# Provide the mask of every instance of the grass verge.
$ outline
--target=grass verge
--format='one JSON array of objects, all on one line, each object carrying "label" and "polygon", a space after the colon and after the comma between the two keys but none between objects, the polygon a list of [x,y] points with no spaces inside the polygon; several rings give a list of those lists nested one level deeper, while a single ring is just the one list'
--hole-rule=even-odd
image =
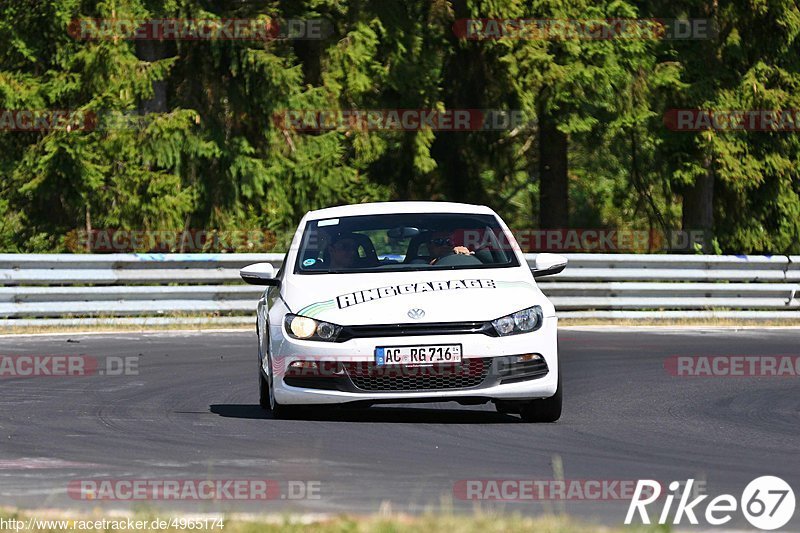
[{"label": "grass verge", "polygon": [[[149,513],[79,514],[54,510],[25,512],[6,510],[0,512],[0,519],[6,530],[16,533],[40,533],[72,530],[89,531],[185,532],[189,530],[216,531],[223,533],[261,533],[284,532],[341,533],[431,533],[435,532],[484,533],[527,533],[533,531],[543,533],[633,533],[639,531],[667,531],[663,528],[627,526],[611,527],[582,522],[563,515],[547,515],[528,517],[517,514],[501,514],[478,512],[470,515],[442,514],[428,514],[417,516],[397,514],[317,516],[311,515],[198,515],[168,516]],[[180,527],[181,523],[171,524],[172,518],[191,522],[202,527]],[[167,521],[167,528],[153,527],[154,520]],[[131,522],[140,521],[144,528],[130,529]],[[21,528],[9,527],[21,523]],[[225,528],[219,528],[219,519]],[[89,525],[102,527],[80,527]]]}]

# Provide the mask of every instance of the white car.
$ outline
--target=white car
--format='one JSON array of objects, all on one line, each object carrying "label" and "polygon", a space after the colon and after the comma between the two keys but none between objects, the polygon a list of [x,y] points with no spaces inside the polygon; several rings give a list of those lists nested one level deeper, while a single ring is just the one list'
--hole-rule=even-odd
[{"label": "white car", "polygon": [[269,263],[252,264],[239,271],[244,282],[269,286],[257,304],[260,404],[277,418],[290,417],[298,407],[312,405],[401,403],[455,401],[468,406],[492,401],[501,413],[519,413],[524,421],[554,422],[561,417],[562,391],[557,350],[557,319],[554,307],[536,285],[535,278],[563,271],[568,260],[556,254],[538,254],[531,269],[503,220],[489,207],[441,202],[388,202],[336,207],[308,212],[301,221],[279,272]]}]

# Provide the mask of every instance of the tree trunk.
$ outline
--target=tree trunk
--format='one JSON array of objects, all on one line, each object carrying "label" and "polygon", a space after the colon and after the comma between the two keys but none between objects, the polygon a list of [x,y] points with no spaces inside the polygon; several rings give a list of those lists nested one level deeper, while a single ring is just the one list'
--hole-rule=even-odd
[{"label": "tree trunk", "polygon": [[543,229],[568,228],[568,154],[568,139],[566,134],[558,130],[556,121],[544,109],[540,104],[539,113],[539,170],[540,184],[539,207],[539,226]]},{"label": "tree trunk", "polygon": [[704,235],[703,244],[703,253],[710,253],[711,232],[713,225],[714,174],[709,157],[704,160],[705,173],[697,178],[694,184],[684,189],[683,198],[682,227],[685,232],[702,230]]},{"label": "tree trunk", "polygon": [[91,254],[92,250],[92,244],[93,240],[92,235],[92,226],[90,205],[87,200],[85,207],[85,228],[87,237],[86,242],[86,252]]},{"label": "tree trunk", "polygon": [[[140,102],[139,109],[139,113],[143,115],[150,113],[163,113],[167,112],[167,82],[165,80],[153,82],[153,98]],[[136,49],[137,57],[143,61],[152,62],[169,57],[167,48],[165,42],[152,40],[136,40]]]},{"label": "tree trunk", "polygon": [[[714,186],[714,175],[712,158],[708,146],[705,153],[697,154],[703,157],[703,165],[704,173],[697,177],[694,184],[685,188],[683,192],[682,219],[682,230],[686,232],[703,230],[702,252],[708,253],[712,251],[710,246],[713,226]],[[720,64],[717,53],[719,45],[718,37],[712,40],[706,40],[703,44],[702,56],[705,62],[709,79],[720,79],[718,73],[724,70],[724,65]],[[704,6],[705,15],[711,21],[717,17],[718,9],[718,0],[713,0]]]}]

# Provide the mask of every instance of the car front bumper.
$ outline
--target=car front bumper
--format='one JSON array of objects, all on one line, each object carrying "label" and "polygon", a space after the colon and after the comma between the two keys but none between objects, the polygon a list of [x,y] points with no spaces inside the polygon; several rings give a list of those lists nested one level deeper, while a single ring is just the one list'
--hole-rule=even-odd
[{"label": "car front bumper", "polygon": [[[505,400],[522,400],[551,397],[556,393],[559,369],[557,351],[557,317],[546,317],[540,329],[530,333],[501,337],[492,337],[482,334],[454,335],[427,335],[391,337],[358,338],[339,343],[305,341],[289,338],[280,326],[270,328],[272,366],[262,360],[262,372],[273,372],[274,396],[279,403],[288,405],[311,404],[337,404],[354,402],[373,403],[462,401]],[[365,376],[374,360],[375,348],[381,346],[414,345],[427,345],[432,344],[462,344],[462,368],[477,369],[486,375],[481,379],[468,379],[469,386],[460,387],[458,382],[450,388],[432,388],[393,390],[377,385],[380,390],[364,389],[365,380],[355,378]],[[541,355],[541,365],[547,370],[535,374],[509,374],[509,357],[526,354]],[[313,361],[328,370],[318,372],[324,376],[311,381],[300,379],[289,366],[295,361]],[[410,367],[403,371],[399,370],[391,375],[401,378],[418,373],[434,374],[438,371],[423,367]],[[374,383],[386,384],[388,380],[384,379]],[[299,374],[307,378],[309,373]]]}]

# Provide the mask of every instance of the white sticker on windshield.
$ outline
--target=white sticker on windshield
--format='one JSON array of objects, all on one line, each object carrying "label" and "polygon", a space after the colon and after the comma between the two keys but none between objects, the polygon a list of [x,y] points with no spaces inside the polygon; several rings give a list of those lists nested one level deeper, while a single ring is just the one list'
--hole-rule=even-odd
[{"label": "white sticker on windshield", "polygon": [[320,220],[318,223],[318,227],[331,226],[337,225],[339,224],[339,220],[340,219],[336,218],[334,219]]}]

